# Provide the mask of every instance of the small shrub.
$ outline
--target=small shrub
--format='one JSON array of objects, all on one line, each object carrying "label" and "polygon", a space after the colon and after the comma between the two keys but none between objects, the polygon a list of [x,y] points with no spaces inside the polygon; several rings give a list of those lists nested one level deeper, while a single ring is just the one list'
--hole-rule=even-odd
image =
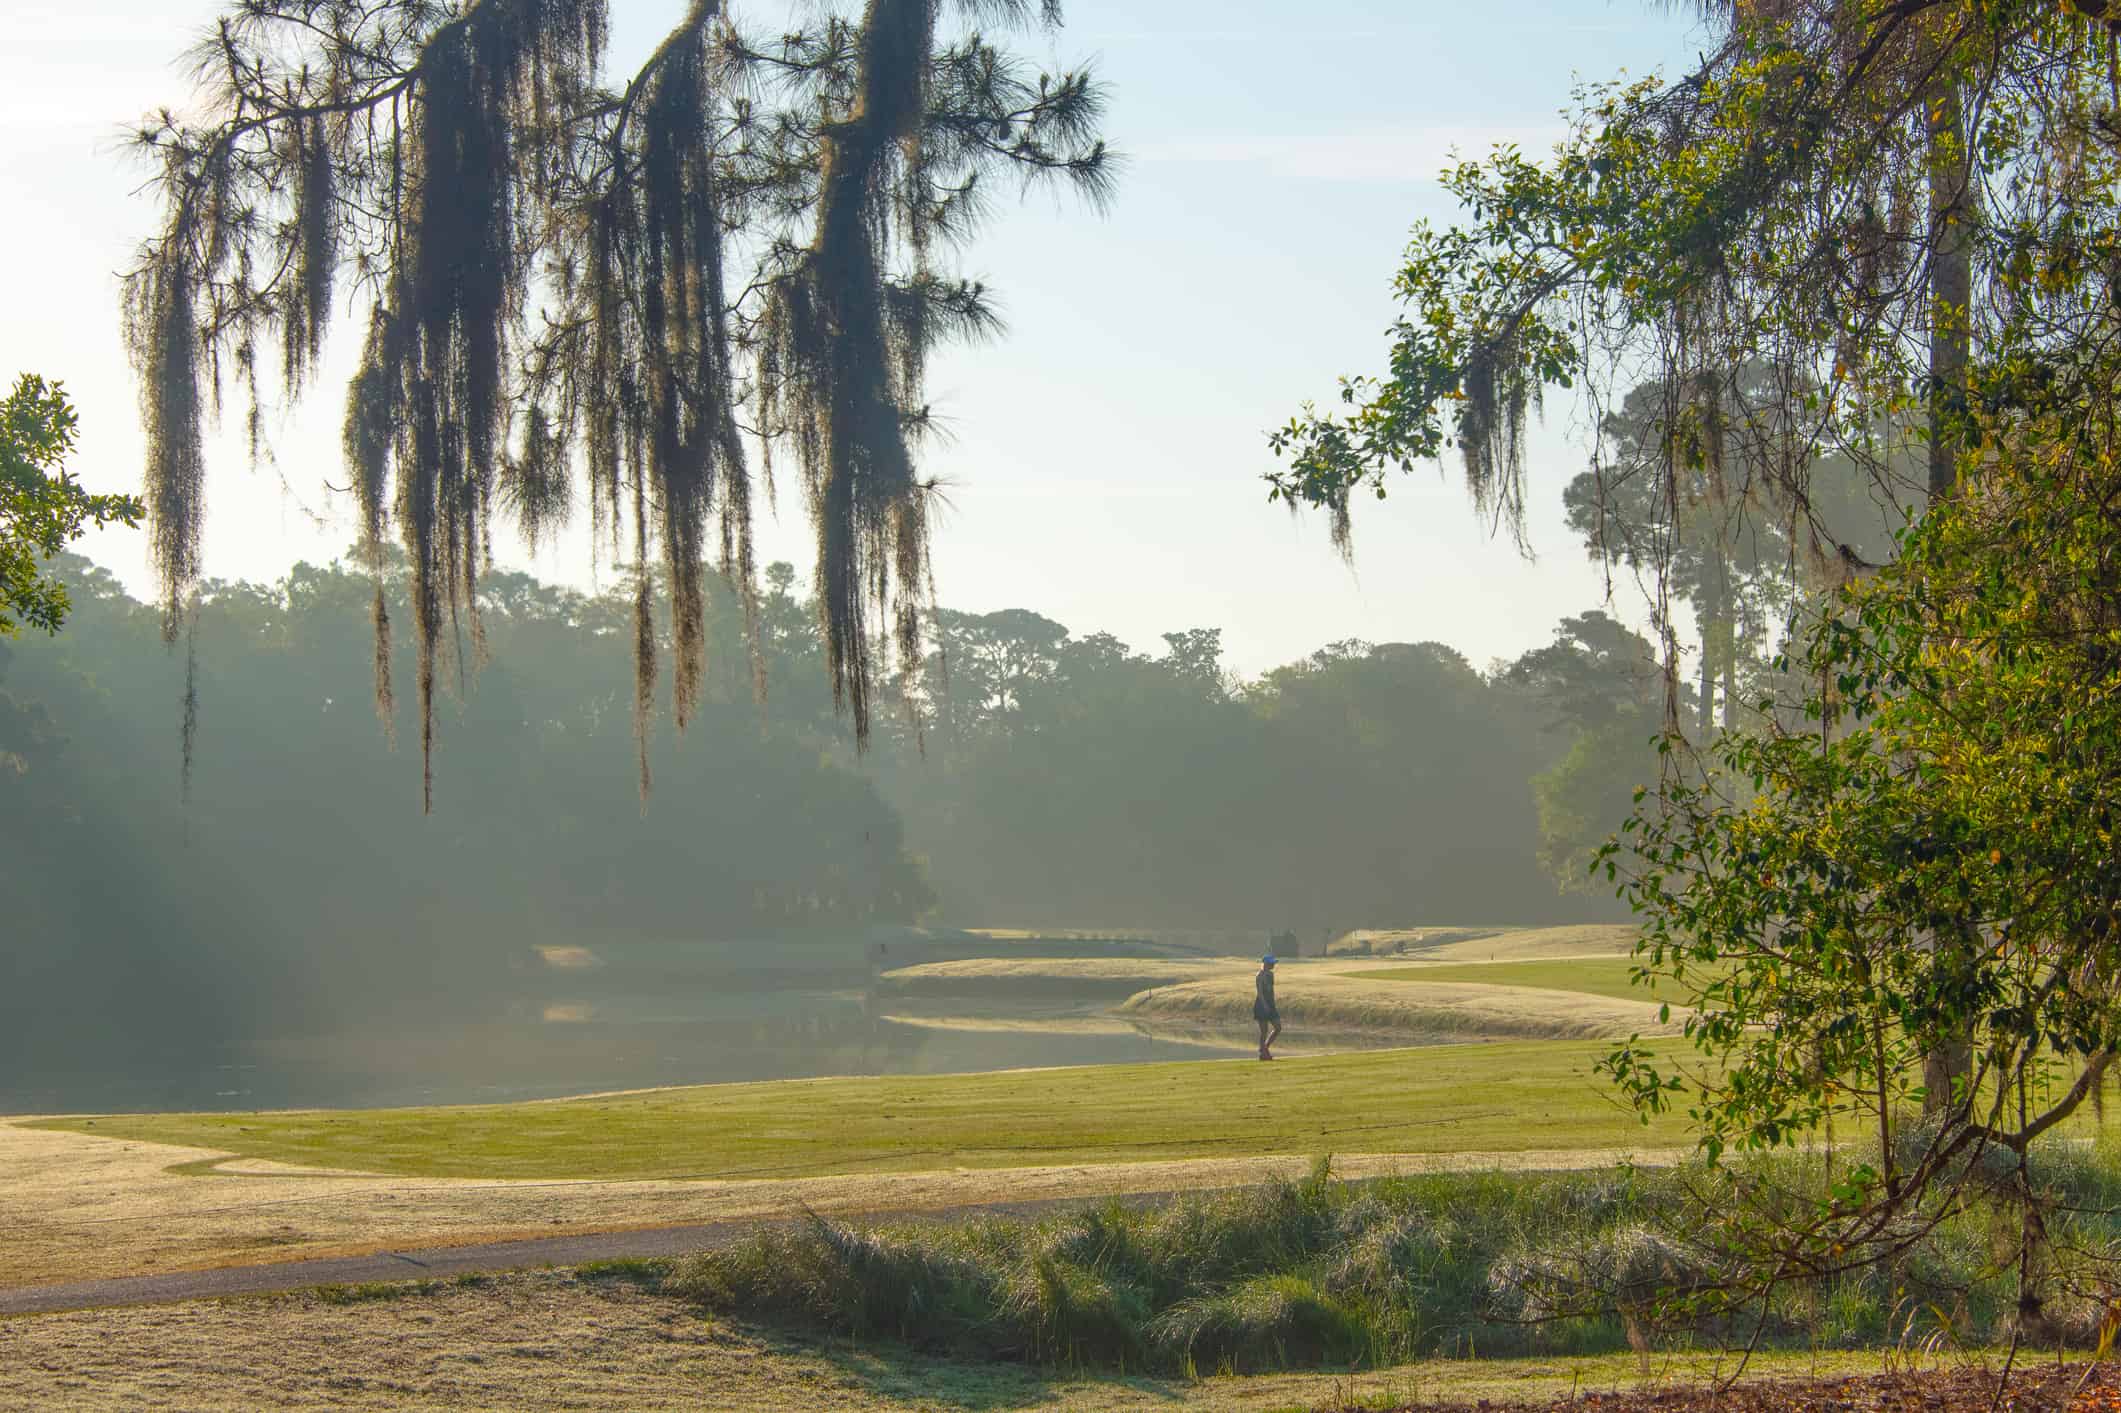
[{"label": "small shrub", "polygon": [[1148,1299],[1137,1287],[1055,1257],[1041,1254],[1030,1257],[1011,1274],[1000,1310],[1006,1321],[1023,1332],[1030,1357],[1046,1364],[1139,1366],[1145,1362],[1143,1331],[1149,1315]]},{"label": "small shrub", "polygon": [[1540,1322],[1616,1311],[1635,1321],[1659,1313],[1667,1303],[1713,1284],[1718,1274],[1700,1256],[1672,1238],[1645,1225],[1635,1224],[1615,1229],[1584,1245],[1578,1241],[1506,1257],[1494,1266],[1490,1284],[1500,1306],[1514,1309],[1526,1320]]},{"label": "small shrub", "polygon": [[1153,1214],[1141,1236],[1142,1259],[1150,1267],[1152,1289],[1160,1301],[1169,1301],[1248,1275],[1286,1269],[1312,1260],[1328,1245],[1338,1225],[1334,1199],[1343,1190],[1328,1180],[1323,1163],[1303,1182],[1280,1180],[1261,1187],[1211,1195],[1185,1194]]},{"label": "small shrub", "polygon": [[885,1335],[915,1344],[978,1350],[985,1344],[983,1327],[999,1303],[996,1277],[987,1267],[918,1237],[900,1238],[839,1225],[812,1215],[795,1227],[770,1229],[723,1249],[701,1253],[678,1264],[663,1288],[716,1310],[778,1320],[856,1336]]},{"label": "small shrub", "polygon": [[1216,1294],[1182,1301],[1161,1312],[1151,1323],[1151,1336],[1170,1358],[1199,1367],[1211,1365],[1245,1372],[1329,1363],[1354,1365],[1371,1352],[1372,1341],[1366,1324],[1304,1277],[1291,1275],[1257,1276]]},{"label": "small shrub", "polygon": [[1877,1282],[1867,1274],[1840,1277],[1829,1287],[1820,1315],[1819,1338],[1825,1343],[1852,1344],[1884,1338],[1887,1330],[1887,1309]]}]

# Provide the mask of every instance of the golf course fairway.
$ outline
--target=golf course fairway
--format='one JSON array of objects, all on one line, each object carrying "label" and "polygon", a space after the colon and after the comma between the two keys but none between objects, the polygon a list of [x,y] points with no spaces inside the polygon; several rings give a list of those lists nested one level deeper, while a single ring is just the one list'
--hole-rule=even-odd
[{"label": "golf course fairway", "polygon": [[[583,1179],[754,1178],[1283,1154],[1646,1149],[1684,1145],[1688,1136],[1677,1119],[1642,1126],[1591,1067],[1611,1042],[1581,1040],[1434,1046],[1285,1059],[1114,1065],[974,1074],[816,1079],[711,1085],[496,1106],[68,1117],[35,1124],[107,1138],[171,1144],[311,1167],[421,1177]],[[1676,1054],[1685,1042],[1665,1039],[1657,1049]]]}]

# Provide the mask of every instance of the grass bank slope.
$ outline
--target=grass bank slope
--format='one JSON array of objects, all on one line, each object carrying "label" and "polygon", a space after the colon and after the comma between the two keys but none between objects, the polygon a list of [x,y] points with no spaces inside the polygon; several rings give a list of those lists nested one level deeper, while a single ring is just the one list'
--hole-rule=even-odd
[{"label": "grass bank slope", "polygon": [[828,1173],[873,1173],[1318,1152],[1427,1153],[1671,1147],[1687,1142],[1680,1121],[1641,1127],[1590,1070],[1604,1045],[1579,1041],[1457,1046],[1352,1053],[1261,1064],[1255,1060],[1104,1066],[967,1075],[882,1077],[730,1084],[515,1105],[242,1114],[142,1115],[48,1120],[32,1125],[118,1139],[165,1143],[315,1167],[409,1176],[567,1179],[792,1177]]},{"label": "grass bank slope", "polygon": [[[1307,967],[1291,968],[1280,982],[1279,1008],[1288,1031],[1369,1032],[1413,1039],[1445,1040],[1469,1038],[1594,1039],[1677,1032],[1676,1024],[1660,1021],[1657,1005],[1647,999],[1465,980],[1415,980],[1425,969],[1394,970],[1390,980],[1378,981],[1373,973],[1347,973]],[[1248,973],[1170,985],[1134,995],[1119,1008],[1120,1015],[1146,1022],[1227,1028],[1250,1026],[1255,987]]]},{"label": "grass bank slope", "polygon": [[1633,985],[1631,975],[1637,964],[1632,957],[1579,957],[1566,959],[1480,963],[1423,963],[1347,973],[1353,979],[1421,984],[1463,983],[1572,992],[1628,1001],[1679,999],[1651,987]]},{"label": "grass bank slope", "polygon": [[1222,974],[1250,975],[1251,964],[1235,961],[1114,958],[981,958],[921,964],[885,972],[878,979],[878,989],[894,994],[931,997],[958,996],[998,997],[1017,1000],[1122,997],[1150,988]]},{"label": "grass bank slope", "polygon": [[1337,959],[1365,956],[1405,956],[1411,959],[1463,962],[1542,959],[1594,955],[1626,956],[1633,948],[1639,929],[1628,924],[1581,924],[1530,928],[1424,928],[1353,931],[1334,941],[1328,954]]},{"label": "grass bank slope", "polygon": [[1511,930],[1486,938],[1467,938],[1420,952],[1420,956],[1447,961],[1515,961],[1598,955],[1625,956],[1632,951],[1641,929],[1631,924],[1587,924]]}]

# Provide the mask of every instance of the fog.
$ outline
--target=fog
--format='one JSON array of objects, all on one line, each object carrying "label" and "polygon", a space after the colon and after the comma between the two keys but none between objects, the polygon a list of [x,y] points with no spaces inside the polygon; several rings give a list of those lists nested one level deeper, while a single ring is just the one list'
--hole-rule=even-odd
[{"label": "fog", "polygon": [[[1253,681],[1225,673],[1215,627],[1178,627],[1147,652],[1022,611],[937,617],[938,660],[913,681],[862,757],[826,697],[810,611],[791,572],[776,567],[760,636],[768,693],[760,705],[734,604],[715,603],[705,707],[686,733],[650,723],[651,794],[638,792],[627,585],[595,597],[503,573],[485,587],[486,662],[465,641],[439,727],[434,814],[422,816],[416,724],[377,718],[363,574],[301,565],[277,585],[212,585],[195,635],[197,727],[187,790],[181,743],[187,653],[160,646],[159,615],[85,560],[67,560],[76,609],[64,633],[0,647],[0,1112],[458,1101],[793,1075],[950,1070],[1228,1053],[1220,1041],[1124,1029],[913,1025],[876,1004],[871,943],[981,926],[1137,938],[1207,932],[1237,953],[1291,932],[1307,947],[1353,928],[1613,918],[1611,898],[1565,888],[1568,839],[1542,836],[1540,789],[1583,735],[1583,709],[1536,663],[1477,668],[1443,645],[1338,643]],[[1624,809],[1629,772],[1651,759],[1625,643],[1595,651],[1578,633],[1553,649],[1611,669],[1587,688],[1636,743],[1593,789]]]}]

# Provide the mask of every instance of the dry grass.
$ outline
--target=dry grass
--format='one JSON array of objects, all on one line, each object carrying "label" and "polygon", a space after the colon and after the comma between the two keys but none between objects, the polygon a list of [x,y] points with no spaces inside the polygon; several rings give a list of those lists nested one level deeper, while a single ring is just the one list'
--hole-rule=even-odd
[{"label": "dry grass", "polygon": [[1141,990],[1220,974],[1249,975],[1249,965],[1235,961],[1103,957],[1099,958],[981,958],[922,964],[885,972],[877,979],[880,989],[908,996],[977,996],[1024,999],[1070,996],[1083,998],[1125,996]]},{"label": "dry grass", "polygon": [[[255,1407],[575,1409],[602,1410],[829,1408],[851,1410],[1062,1408],[1089,1412],[1167,1406],[1221,1413],[1394,1403],[1426,1398],[1511,1400],[1562,1397],[1581,1391],[1699,1383],[1730,1372],[1731,1358],[1708,1353],[1653,1355],[1647,1381],[1635,1356],[1433,1361],[1352,1375],[1306,1374],[1161,1380],[1075,1377],[1013,1364],[964,1363],[915,1355],[888,1344],[802,1343],[711,1320],[629,1281],[588,1279],[572,1272],[542,1272],[472,1283],[407,1288],[351,1303],[317,1294],[0,1319],[0,1409],[197,1410]],[[1751,1369],[1758,1377],[1877,1372],[1878,1354],[1757,1355]]]},{"label": "dry grass", "polygon": [[1501,927],[1428,927],[1388,929],[1355,929],[1332,939],[1327,945],[1327,957],[1379,955],[1429,950],[1461,941],[1496,937],[1515,930]]},{"label": "dry grass", "polygon": [[[1407,1039],[1592,1039],[1677,1033],[1678,1022],[1661,1022],[1656,1004],[1582,992],[1464,982],[1381,981],[1321,967],[1292,967],[1279,983],[1279,1008],[1289,1033],[1317,1030],[1373,1033]],[[1166,986],[1133,996],[1119,1008],[1127,1018],[1164,1023],[1228,1028],[1250,1026],[1254,991],[1249,975],[1237,975]]]},{"label": "dry grass", "polygon": [[1616,956],[1631,953],[1639,929],[1629,924],[1582,924],[1532,928],[1430,928],[1354,931],[1334,941],[1329,954],[1336,959],[1364,956],[1404,956],[1409,959],[1460,962],[1513,961],[1589,956]]},{"label": "dry grass", "polygon": [[1487,938],[1472,938],[1456,941],[1420,954],[1440,961],[1472,962],[1483,961],[1523,961],[1598,955],[1619,956],[1631,953],[1641,930],[1633,924],[1602,924],[1598,925],[1573,925],[1515,930]]},{"label": "dry grass", "polygon": [[[880,1017],[889,1022],[940,1031],[967,1033],[1038,1033],[1081,1036],[1139,1037],[1146,1032],[1143,1026],[1109,1014],[1080,1015],[1074,1008],[1063,1008],[1058,1014],[1038,1012],[1028,1007],[1019,1012],[1012,1008],[1009,1014],[972,1016],[888,1013]],[[1239,1041],[1230,1041],[1225,1047],[1235,1054],[1247,1053],[1251,1047]]]}]

